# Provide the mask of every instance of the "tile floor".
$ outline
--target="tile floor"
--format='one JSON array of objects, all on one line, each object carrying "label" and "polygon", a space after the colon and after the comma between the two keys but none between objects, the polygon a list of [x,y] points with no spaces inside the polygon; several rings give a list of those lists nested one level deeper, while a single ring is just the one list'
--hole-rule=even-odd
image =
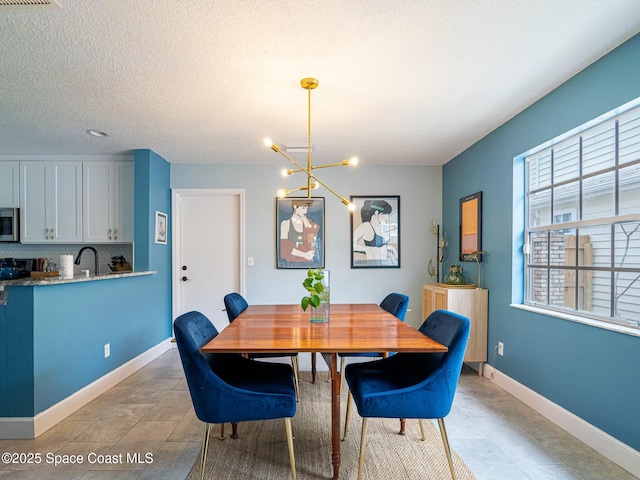
[{"label": "tile floor", "polygon": [[[41,453],[40,465],[7,465],[0,462],[0,479],[23,480],[101,480],[184,479],[199,454],[202,425],[194,415],[177,351],[172,349],[104,394],[99,397],[35,440],[0,440],[0,452]],[[631,480],[636,478],[562,430],[487,380],[479,377],[471,370],[465,367],[451,414],[446,419],[451,444],[471,468],[478,480]],[[54,455],[83,455],[83,464],[53,465]]]}]

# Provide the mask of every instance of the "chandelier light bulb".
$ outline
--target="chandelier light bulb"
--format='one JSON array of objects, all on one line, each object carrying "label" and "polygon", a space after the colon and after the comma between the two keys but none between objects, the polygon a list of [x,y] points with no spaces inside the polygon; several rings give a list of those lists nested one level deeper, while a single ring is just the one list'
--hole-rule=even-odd
[{"label": "chandelier light bulb", "polygon": [[288,192],[288,190],[284,189],[279,189],[276,193],[277,197],[280,198],[284,198],[287,196]]},{"label": "chandelier light bulb", "polygon": [[287,177],[287,176],[291,175],[291,170],[289,169],[283,169],[282,171],[281,169],[281,174],[283,177]]},{"label": "chandelier light bulb", "polygon": [[350,166],[354,166],[358,165],[358,161],[359,161],[357,157],[351,157],[348,161],[348,165]]},{"label": "chandelier light bulb", "polygon": [[268,147],[271,147],[273,144],[272,140],[269,138],[265,138],[264,141],[264,145]]}]

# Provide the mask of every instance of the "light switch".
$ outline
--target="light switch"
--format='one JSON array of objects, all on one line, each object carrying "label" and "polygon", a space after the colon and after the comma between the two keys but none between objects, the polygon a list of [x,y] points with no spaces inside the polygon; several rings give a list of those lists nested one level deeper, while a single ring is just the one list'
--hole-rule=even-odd
[{"label": "light switch", "polygon": [[254,257],[248,257],[247,263],[248,261],[248,266],[254,266]]}]

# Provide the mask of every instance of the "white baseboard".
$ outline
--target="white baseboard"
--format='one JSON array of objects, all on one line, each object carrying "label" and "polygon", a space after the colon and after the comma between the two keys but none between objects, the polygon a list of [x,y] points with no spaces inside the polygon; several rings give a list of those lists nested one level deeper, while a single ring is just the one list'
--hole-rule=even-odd
[{"label": "white baseboard", "polygon": [[497,385],[553,422],[557,425],[635,476],[640,478],[640,452],[634,449],[594,426],[584,420],[525,386],[485,363],[483,375]]},{"label": "white baseboard", "polygon": [[158,357],[172,347],[171,339],[168,338],[145,352],[79,390],[68,397],[33,417],[0,418],[0,439],[32,439],[37,437],[132,374]]}]

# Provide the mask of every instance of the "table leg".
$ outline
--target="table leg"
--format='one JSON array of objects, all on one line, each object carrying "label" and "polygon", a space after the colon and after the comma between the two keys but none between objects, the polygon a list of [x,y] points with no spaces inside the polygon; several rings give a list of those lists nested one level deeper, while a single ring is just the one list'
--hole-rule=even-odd
[{"label": "table leg", "polygon": [[311,352],[311,364],[312,380],[312,384],[315,384],[316,378],[316,352]]},{"label": "table leg", "polygon": [[340,399],[341,377],[341,372],[338,371],[337,366],[338,362],[337,353],[331,353],[331,378],[332,382],[331,387],[332,415],[331,413],[332,427],[332,453],[333,479],[336,480],[340,478],[339,472],[341,459],[340,454]]}]

